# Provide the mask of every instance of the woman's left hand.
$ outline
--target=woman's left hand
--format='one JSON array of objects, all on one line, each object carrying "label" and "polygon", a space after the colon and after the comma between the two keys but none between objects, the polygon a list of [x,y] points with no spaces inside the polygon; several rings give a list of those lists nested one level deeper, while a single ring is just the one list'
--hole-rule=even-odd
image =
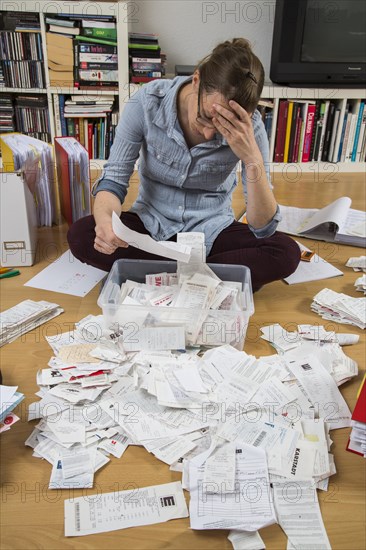
[{"label": "woman's left hand", "polygon": [[212,121],[218,131],[227,141],[230,147],[236,156],[246,164],[258,162],[263,162],[261,154],[255,139],[251,118],[245,109],[236,102],[230,99],[229,104],[231,110],[215,103],[213,107],[216,113],[213,118]]}]

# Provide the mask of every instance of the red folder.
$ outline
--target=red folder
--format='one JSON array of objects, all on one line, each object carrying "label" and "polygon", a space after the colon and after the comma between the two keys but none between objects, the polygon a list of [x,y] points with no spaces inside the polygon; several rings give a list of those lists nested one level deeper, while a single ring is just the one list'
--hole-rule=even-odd
[{"label": "red folder", "polygon": [[[75,210],[72,197],[72,191],[70,187],[69,158],[68,153],[61,144],[61,140],[74,140],[74,137],[55,137],[54,141],[55,147],[55,155],[57,172],[57,176],[60,195],[61,213],[69,225],[78,219],[75,215]],[[85,148],[80,144],[81,147]]]},{"label": "red folder", "polygon": [[[357,395],[357,401],[354,410],[352,414],[352,420],[365,424],[365,430],[366,428],[366,374],[365,374]],[[363,453],[356,449],[352,447],[352,442],[349,438],[346,449],[347,450],[364,457]]]}]

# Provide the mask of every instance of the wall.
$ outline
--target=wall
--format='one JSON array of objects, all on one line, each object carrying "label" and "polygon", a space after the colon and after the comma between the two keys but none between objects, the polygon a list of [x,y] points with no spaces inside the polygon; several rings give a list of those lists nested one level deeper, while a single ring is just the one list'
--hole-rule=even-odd
[{"label": "wall", "polygon": [[266,80],[269,80],[269,73],[273,28],[275,5],[275,0],[235,1],[155,0],[132,0],[129,9],[129,27],[131,32],[145,32],[158,34],[162,51],[167,54],[167,73],[174,73],[174,64],[185,64],[194,65],[202,58],[210,52],[215,45],[227,39],[238,37],[246,37],[251,43],[254,51],[262,62],[266,73]]}]

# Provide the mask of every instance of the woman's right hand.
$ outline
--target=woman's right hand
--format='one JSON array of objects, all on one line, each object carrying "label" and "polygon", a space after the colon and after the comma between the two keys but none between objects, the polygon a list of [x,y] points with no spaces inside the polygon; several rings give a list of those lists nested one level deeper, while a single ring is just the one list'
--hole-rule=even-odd
[{"label": "woman's right hand", "polygon": [[119,216],[121,212],[121,204],[118,198],[112,193],[105,191],[101,191],[97,193],[95,200],[93,212],[96,225],[95,226],[95,233],[94,248],[99,252],[110,255],[114,253],[118,247],[128,248],[128,244],[124,241],[118,238],[113,231],[112,226],[112,215],[114,211]]},{"label": "woman's right hand", "polygon": [[96,225],[95,230],[96,235],[94,243],[94,248],[99,252],[109,255],[114,253],[118,247],[128,248],[128,244],[124,241],[118,238],[113,231],[111,221],[105,221]]}]

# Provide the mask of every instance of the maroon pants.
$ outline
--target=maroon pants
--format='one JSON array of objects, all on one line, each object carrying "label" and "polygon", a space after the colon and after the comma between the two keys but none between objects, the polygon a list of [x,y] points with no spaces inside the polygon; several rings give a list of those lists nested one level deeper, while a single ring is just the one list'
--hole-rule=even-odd
[{"label": "maroon pants", "polygon": [[[251,275],[253,291],[257,290],[263,285],[288,276],[296,270],[300,260],[300,250],[296,242],[283,233],[277,232],[272,236],[267,238],[256,238],[246,224],[235,221],[222,231],[213,244],[210,254],[207,258],[208,263],[238,264],[248,266],[251,271]],[[102,254],[94,249],[95,229],[95,222],[93,216],[87,216],[74,223],[70,228],[67,236],[70,248],[74,256],[81,261],[101,269],[109,271],[116,260],[121,258],[158,260],[167,259],[146,252],[130,246],[126,248],[119,248],[111,255]],[[122,212],[121,219],[124,224],[137,232],[147,234],[148,232],[140,219],[136,214],[129,212]],[[168,239],[176,242],[176,235]]]}]

